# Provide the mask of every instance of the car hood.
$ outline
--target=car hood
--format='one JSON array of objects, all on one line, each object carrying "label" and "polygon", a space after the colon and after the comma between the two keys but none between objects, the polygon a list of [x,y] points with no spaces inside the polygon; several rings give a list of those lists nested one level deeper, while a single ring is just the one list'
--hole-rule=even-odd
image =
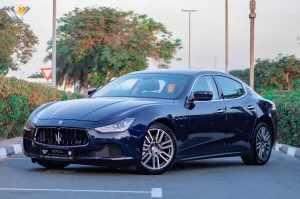
[{"label": "car hood", "polygon": [[72,100],[65,101],[53,103],[37,111],[37,118],[41,120],[57,119],[70,120],[97,121],[106,120],[122,116],[145,106],[162,103],[172,103],[171,100],[143,99],[131,98],[108,98],[92,98]]}]

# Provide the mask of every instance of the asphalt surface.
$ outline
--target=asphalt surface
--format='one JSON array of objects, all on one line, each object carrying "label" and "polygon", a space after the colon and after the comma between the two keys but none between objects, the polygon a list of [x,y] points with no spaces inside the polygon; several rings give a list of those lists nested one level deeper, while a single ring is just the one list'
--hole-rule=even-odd
[{"label": "asphalt surface", "polygon": [[193,198],[206,199],[254,199],[258,198],[269,199],[300,199],[300,160],[286,155],[277,151],[273,151],[270,161],[264,166],[245,166],[239,157],[214,159],[181,163],[177,165],[172,169],[164,174],[159,176],[153,176],[141,175],[126,171],[98,167],[75,165],[71,165],[63,170],[47,170],[36,164],[31,163],[30,159],[25,159],[24,155],[18,155],[4,160],[0,162],[0,199],[86,199],[97,199],[101,198],[110,199],[120,198],[125,199],[133,199],[137,198],[141,199],[159,197],[170,199],[189,199]]}]

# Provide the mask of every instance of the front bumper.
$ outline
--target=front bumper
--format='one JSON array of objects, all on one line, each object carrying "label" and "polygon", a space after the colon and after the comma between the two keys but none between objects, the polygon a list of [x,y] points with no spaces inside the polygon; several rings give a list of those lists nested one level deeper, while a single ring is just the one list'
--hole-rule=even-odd
[{"label": "front bumper", "polygon": [[[23,139],[24,149],[24,154],[28,157],[32,158],[33,161],[39,160],[60,161],[66,161],[72,164],[83,164],[87,165],[108,166],[118,167],[135,165],[140,159],[142,143],[142,136],[139,131],[132,129],[121,133],[117,133],[101,134],[96,131],[92,129],[88,131],[89,137],[89,141],[87,145],[83,146],[51,146],[42,144],[37,142],[34,138],[35,134],[33,130],[24,129],[24,135]],[[71,150],[73,154],[71,158],[63,157],[65,158],[57,157],[46,157],[41,154],[41,149],[60,149]]]}]

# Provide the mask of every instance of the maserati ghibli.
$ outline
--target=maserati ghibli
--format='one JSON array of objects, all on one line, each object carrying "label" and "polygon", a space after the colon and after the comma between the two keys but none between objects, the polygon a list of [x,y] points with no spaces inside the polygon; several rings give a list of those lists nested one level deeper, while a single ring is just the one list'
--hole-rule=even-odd
[{"label": "maserati ghibli", "polygon": [[267,163],[271,155],[273,145],[276,140],[278,128],[275,104],[271,101],[263,98],[246,84],[237,78],[229,74],[215,71],[179,70],[159,69],[133,72],[117,78],[100,88],[96,89],[91,89],[87,98],[57,102],[52,102],[42,105],[32,112],[25,125],[23,139],[25,155],[31,158],[32,162],[51,169],[62,169],[71,164],[76,164],[115,167],[134,167],[137,171],[147,174],[162,174],[178,162],[221,157],[239,156],[246,165],[263,165]]}]

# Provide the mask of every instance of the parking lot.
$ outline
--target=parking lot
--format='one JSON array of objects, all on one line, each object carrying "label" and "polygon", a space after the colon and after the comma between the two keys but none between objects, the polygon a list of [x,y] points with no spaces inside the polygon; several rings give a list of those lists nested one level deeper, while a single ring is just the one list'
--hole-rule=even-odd
[{"label": "parking lot", "polygon": [[237,157],[196,161],[177,164],[174,168],[162,175],[158,176],[140,175],[130,171],[88,166],[76,165],[72,165],[63,170],[47,170],[33,163],[22,154],[0,161],[0,199],[33,199],[31,198],[56,199],[109,198],[113,199],[118,198],[126,199],[143,198],[166,198],[170,199],[177,198],[203,198],[207,199],[220,198],[243,198],[294,199],[299,198],[300,192],[300,160],[286,155],[274,150],[270,160],[265,166],[247,166]]}]

